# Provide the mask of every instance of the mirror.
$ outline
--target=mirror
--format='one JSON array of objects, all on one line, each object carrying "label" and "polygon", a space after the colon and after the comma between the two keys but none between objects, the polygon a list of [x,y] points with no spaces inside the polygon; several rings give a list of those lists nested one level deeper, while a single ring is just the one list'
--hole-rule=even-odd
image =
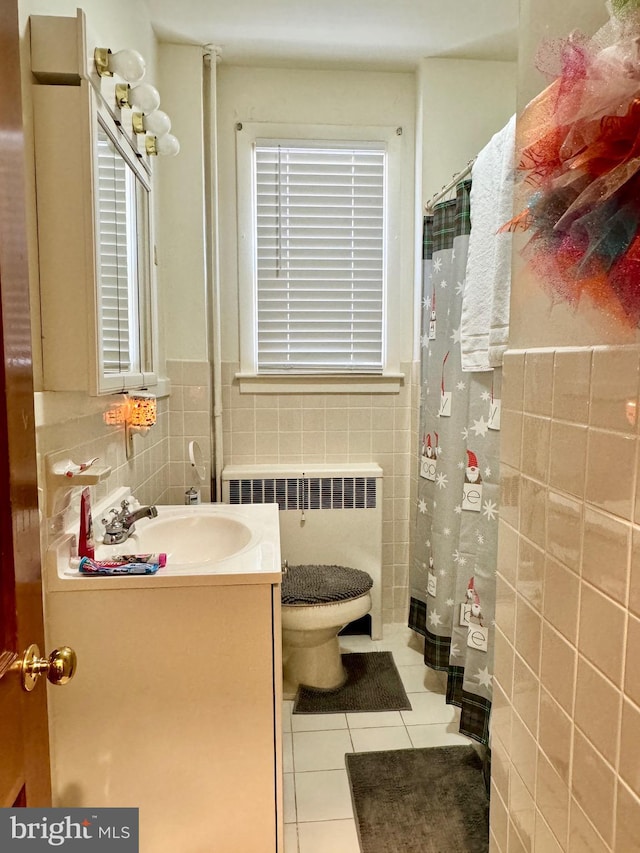
[{"label": "mirror", "polygon": [[96,195],[97,309],[99,370],[103,379],[119,382],[118,378],[140,376],[139,383],[143,382],[142,374],[153,372],[153,353],[149,246],[150,238],[149,205],[150,188],[147,177],[135,159],[127,155],[116,136],[99,113],[95,138],[96,158],[95,187]]}]

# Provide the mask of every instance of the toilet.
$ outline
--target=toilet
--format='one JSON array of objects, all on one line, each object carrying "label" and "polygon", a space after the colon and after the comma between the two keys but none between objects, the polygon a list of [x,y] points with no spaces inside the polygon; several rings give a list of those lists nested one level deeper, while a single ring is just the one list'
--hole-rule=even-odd
[{"label": "toilet", "polygon": [[343,566],[325,565],[300,565],[289,567],[282,582],[283,698],[294,698],[299,685],[328,690],[337,689],[345,683],[346,674],[342,664],[338,638],[339,632],[344,626],[368,613],[372,607],[371,590],[374,581],[367,572]]}]

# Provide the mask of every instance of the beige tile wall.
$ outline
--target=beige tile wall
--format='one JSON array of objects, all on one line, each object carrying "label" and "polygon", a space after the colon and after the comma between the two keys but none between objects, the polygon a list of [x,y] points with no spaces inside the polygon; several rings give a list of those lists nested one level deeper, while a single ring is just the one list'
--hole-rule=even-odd
[{"label": "beige tile wall", "polygon": [[[134,456],[127,461],[123,425],[108,425],[104,420],[107,412],[121,403],[121,398],[115,395],[103,398],[95,398],[59,392],[35,394],[37,428],[36,432],[38,464],[39,498],[42,513],[46,514],[46,454],[64,452],[75,462],[79,463],[95,456],[99,457],[99,464],[111,466],[111,473],[107,479],[91,487],[92,501],[97,501],[120,486],[130,486],[142,504],[165,502],[169,483],[169,406],[166,398],[158,400],[157,424],[144,436],[134,435]],[[42,526],[42,548],[45,549],[51,537],[64,529],[67,509],[47,518],[47,524]],[[77,487],[69,496],[71,500],[70,511],[77,513],[80,491]]]},{"label": "beige tile wall", "polygon": [[[378,462],[384,471],[383,540],[383,618],[385,623],[406,622],[408,606],[408,578],[411,507],[415,507],[416,472],[412,450],[416,447],[419,397],[419,365],[402,365],[406,380],[399,394],[368,395],[240,395],[233,378],[239,366],[227,363],[223,367],[223,419],[225,463]],[[182,503],[185,489],[196,484],[188,457],[188,443],[195,439],[203,452],[206,470],[205,483],[200,485],[203,502],[210,499],[211,451],[210,443],[211,403],[209,364],[203,361],[169,360],[166,369],[171,382],[171,397],[158,400],[158,423],[146,437],[134,436],[135,450],[133,460],[126,460],[122,426],[107,426],[103,415],[119,401],[118,397],[72,400],[61,394],[37,396],[39,426],[37,432],[41,484],[45,454],[65,450],[76,462],[96,455],[113,469],[109,479],[91,488],[94,502],[121,485],[130,485],[143,503]],[[49,536],[60,531],[65,520],[61,514],[48,520],[47,531]],[[79,500],[79,490],[75,490],[72,511]],[[83,412],[75,416],[68,414],[76,410]]]},{"label": "beige tile wall", "polygon": [[411,378],[413,374],[411,364],[402,365],[405,381],[399,394],[307,394],[303,395],[241,394],[234,377],[240,366],[227,362],[223,366],[223,419],[225,464],[378,462],[384,471],[383,538],[383,622],[406,622],[408,609],[408,583],[411,473],[412,449],[416,446]]},{"label": "beige tile wall", "polygon": [[640,503],[637,470],[639,438],[637,412],[640,377],[640,351],[635,347],[597,347],[573,349],[510,351],[504,365],[502,473],[503,488],[497,583],[496,649],[492,735],[493,767],[491,811],[491,848],[494,853],[603,853],[640,851]]},{"label": "beige tile wall", "polygon": [[[121,486],[129,486],[142,503],[183,503],[185,489],[197,484],[188,456],[188,444],[195,439],[202,449],[205,465],[205,482],[199,485],[203,501],[210,500],[211,449],[210,440],[211,400],[208,363],[201,361],[168,361],[167,370],[171,383],[171,397],[158,398],[158,423],[144,436],[134,435],[134,454],[131,460],[126,459],[123,426],[106,424],[104,415],[122,402],[120,395],[96,398],[70,393],[39,393],[35,394],[40,501],[41,510],[46,513],[45,474],[45,455],[65,451],[76,462],[98,456],[101,464],[111,466],[111,473],[107,479],[90,488],[94,503]],[[42,547],[44,551],[51,538],[64,529],[67,519],[78,511],[80,489],[75,489],[70,495],[71,505],[48,518],[43,530]]]},{"label": "beige tile wall", "polygon": [[[171,383],[171,396],[169,401],[169,483],[164,503],[183,503],[186,488],[194,487],[200,491],[202,502],[211,500],[211,448],[212,410],[210,383],[210,364],[206,361],[182,360],[167,360],[167,373]],[[189,443],[195,440],[202,453],[205,470],[205,479],[201,483],[189,460]]]}]

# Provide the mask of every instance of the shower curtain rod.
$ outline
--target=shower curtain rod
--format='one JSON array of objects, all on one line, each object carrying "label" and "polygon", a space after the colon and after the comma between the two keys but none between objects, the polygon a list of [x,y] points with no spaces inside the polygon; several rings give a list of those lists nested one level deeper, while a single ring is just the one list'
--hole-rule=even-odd
[{"label": "shower curtain rod", "polygon": [[448,184],[444,185],[440,191],[434,194],[430,200],[425,205],[425,210],[427,214],[431,214],[436,203],[445,197],[450,190],[453,189],[460,180],[468,175],[471,171],[476,158],[474,157],[468,162],[467,166],[453,176],[452,180]]}]

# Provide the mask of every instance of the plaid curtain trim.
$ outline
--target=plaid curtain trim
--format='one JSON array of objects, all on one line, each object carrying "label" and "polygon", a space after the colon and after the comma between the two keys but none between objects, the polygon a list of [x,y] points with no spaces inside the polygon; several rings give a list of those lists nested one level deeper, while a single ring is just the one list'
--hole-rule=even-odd
[{"label": "plaid curtain trim", "polygon": [[471,179],[466,179],[458,184],[456,189],[457,195],[456,202],[457,206],[456,211],[456,236],[469,235],[471,230],[470,205]]},{"label": "plaid curtain trim", "polygon": [[423,220],[423,252],[422,256],[423,260],[428,260],[432,258],[433,252],[433,216],[425,216]]},{"label": "plaid curtain trim", "polygon": [[410,601],[410,606],[408,622],[408,627],[424,636],[426,633],[426,624],[427,616],[426,603],[419,600],[411,596]]},{"label": "plaid curtain trim", "polygon": [[489,741],[489,724],[491,709],[491,701],[463,690],[464,671],[463,667],[450,667],[448,676],[446,700],[447,704],[455,705],[461,709],[460,724],[459,729],[461,733],[487,746]]},{"label": "plaid curtain trim", "polygon": [[409,627],[425,636],[424,660],[426,665],[433,669],[447,672],[448,676],[447,682],[446,703],[461,708],[460,729],[461,733],[487,746],[489,741],[489,724],[491,709],[491,701],[463,690],[464,668],[449,665],[451,638],[435,636],[425,628],[418,627],[426,616],[426,605],[418,600],[411,597]]},{"label": "plaid curtain trim", "polygon": [[460,182],[456,188],[456,198],[439,203],[435,207],[433,217],[424,217],[423,248],[423,259],[430,259],[435,252],[453,248],[453,242],[456,237],[471,234],[470,203],[471,180],[467,179]]},{"label": "plaid curtain trim", "polygon": [[451,641],[451,637],[433,635],[428,629],[425,629],[425,641],[424,658],[425,664],[434,669],[448,671],[450,654]]},{"label": "plaid curtain trim", "polygon": [[460,732],[477,741],[487,746],[489,742],[489,724],[491,708],[491,701],[463,690],[463,702],[461,710],[460,727]]},{"label": "plaid curtain trim", "polygon": [[436,205],[433,218],[433,253],[453,248],[453,241],[456,235],[456,228],[457,210],[458,204],[457,199],[442,202]]}]

